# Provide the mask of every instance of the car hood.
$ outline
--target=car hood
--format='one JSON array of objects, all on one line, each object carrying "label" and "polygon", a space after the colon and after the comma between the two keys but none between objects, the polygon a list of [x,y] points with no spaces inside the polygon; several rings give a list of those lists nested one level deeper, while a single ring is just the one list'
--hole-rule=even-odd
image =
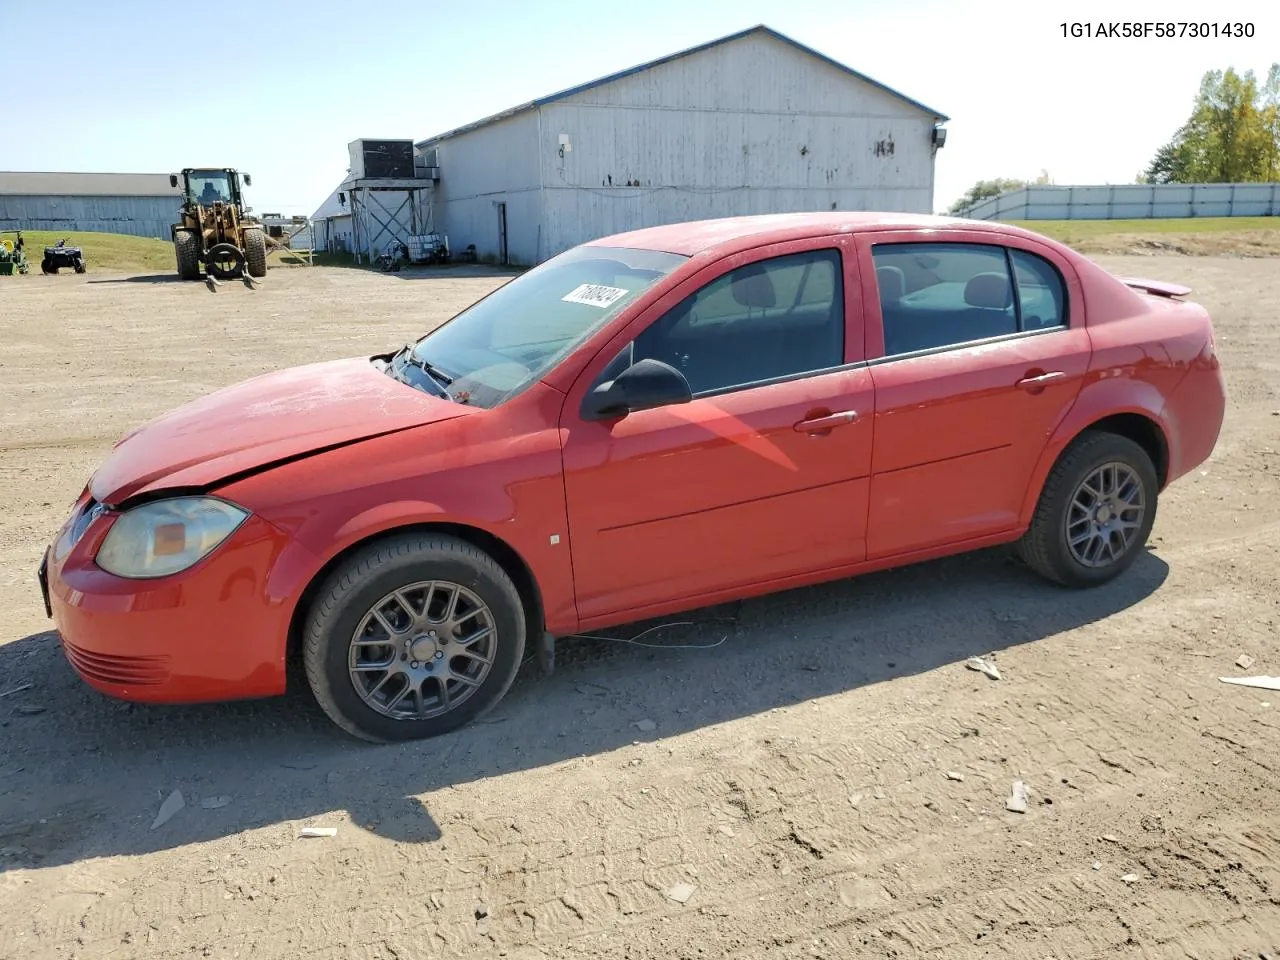
[{"label": "car hood", "polygon": [[312,453],[420,425],[452,419],[472,409],[424,393],[388,377],[363,357],[305,365],[263,375],[213,393],[150,421],[121,440],[90,481],[90,494],[99,501],[115,505],[132,496],[166,488],[207,488],[229,478]]}]

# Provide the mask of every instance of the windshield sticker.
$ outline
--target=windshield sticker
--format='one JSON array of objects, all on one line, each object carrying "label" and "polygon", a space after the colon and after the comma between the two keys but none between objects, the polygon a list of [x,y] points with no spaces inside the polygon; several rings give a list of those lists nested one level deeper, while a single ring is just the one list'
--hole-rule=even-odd
[{"label": "windshield sticker", "polygon": [[595,284],[582,284],[560,299],[565,302],[579,303],[604,308],[609,307],[631,291],[624,289]]}]

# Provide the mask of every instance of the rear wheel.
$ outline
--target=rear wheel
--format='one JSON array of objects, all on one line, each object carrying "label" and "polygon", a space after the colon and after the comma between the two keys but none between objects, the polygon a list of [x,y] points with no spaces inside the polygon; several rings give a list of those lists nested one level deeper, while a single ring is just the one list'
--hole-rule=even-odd
[{"label": "rear wheel", "polygon": [[1088,587],[1107,582],[1128,568],[1138,557],[1149,536],[1156,514],[1159,480],[1151,458],[1138,443],[1116,434],[1087,432],[1070,445],[1050,472],[1028,531],[1016,545],[1020,556],[1034,571],[1052,581],[1071,587]]},{"label": "rear wheel", "polygon": [[45,258],[40,265],[43,273],[48,275],[51,274],[56,275],[58,272],[58,267],[51,259]]},{"label": "rear wheel", "polygon": [[514,680],[524,654],[526,626],[520,595],[509,576],[493,558],[467,542],[441,535],[409,534],[377,542],[344,562],[323,586],[307,618],[303,657],[308,682],[320,706],[337,725],[356,737],[374,742],[420,739],[451,731],[478,718],[500,701]]},{"label": "rear wheel", "polygon": [[177,230],[175,234],[175,251],[178,274],[182,280],[198,280],[200,275],[200,237],[195,231],[187,230]]},{"label": "rear wheel", "polygon": [[252,228],[244,230],[244,240],[247,271],[250,277],[257,278],[265,277],[267,270],[267,253],[265,236],[261,229]]},{"label": "rear wheel", "polygon": [[82,258],[77,258],[73,263],[74,271],[79,274],[82,274],[86,272],[86,266]]}]

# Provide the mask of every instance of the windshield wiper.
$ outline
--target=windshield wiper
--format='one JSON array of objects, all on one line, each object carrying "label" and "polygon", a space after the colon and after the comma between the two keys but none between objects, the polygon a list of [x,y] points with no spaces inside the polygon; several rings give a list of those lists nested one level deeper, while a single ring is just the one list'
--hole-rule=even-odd
[{"label": "windshield wiper", "polygon": [[404,364],[415,366],[422,370],[436,387],[441,397],[452,399],[446,388],[453,383],[454,379],[427,361],[414,355],[414,345],[407,344],[392,357],[393,364],[396,360],[402,360]]}]

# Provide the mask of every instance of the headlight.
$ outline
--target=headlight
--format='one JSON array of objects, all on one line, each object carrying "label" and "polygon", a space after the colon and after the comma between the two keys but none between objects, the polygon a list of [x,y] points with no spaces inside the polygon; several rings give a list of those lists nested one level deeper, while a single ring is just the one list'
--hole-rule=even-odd
[{"label": "headlight", "polygon": [[249,515],[247,511],[225,501],[201,497],[181,497],[148,503],[127,511],[113,524],[96,555],[97,566],[117,576],[138,579],[164,577],[187,569],[209,554],[231,535]]}]

